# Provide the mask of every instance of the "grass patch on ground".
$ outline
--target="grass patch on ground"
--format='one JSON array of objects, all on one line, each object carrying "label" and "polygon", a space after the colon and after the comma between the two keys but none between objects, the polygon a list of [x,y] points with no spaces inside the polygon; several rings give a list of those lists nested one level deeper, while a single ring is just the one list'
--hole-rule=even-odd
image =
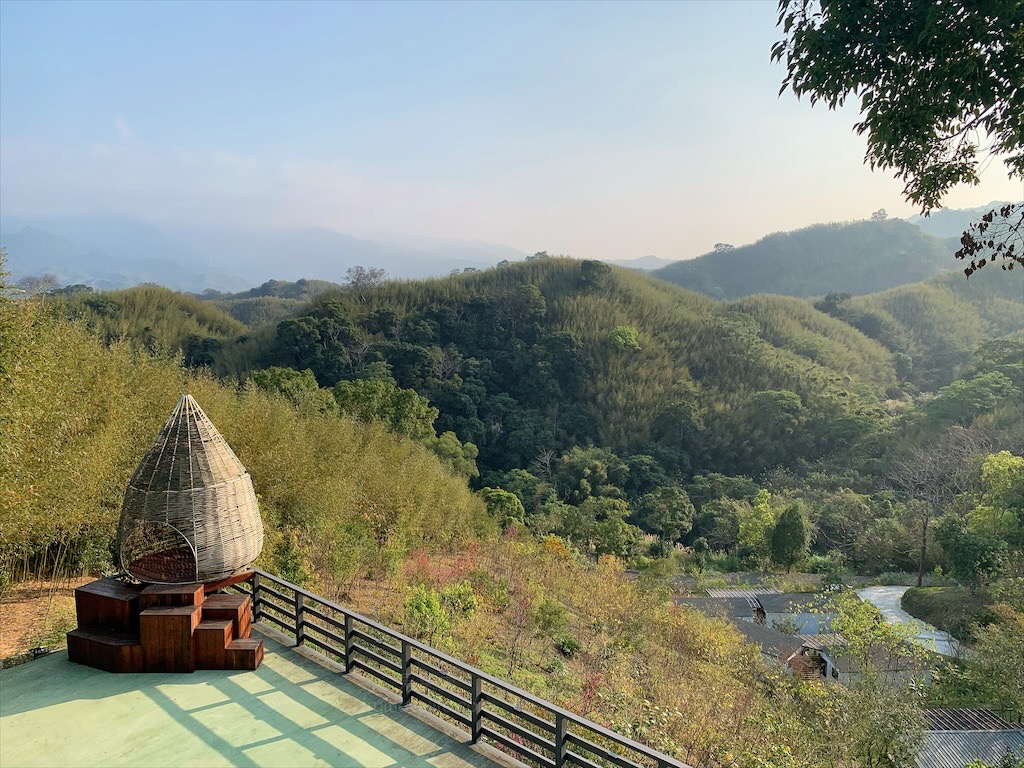
[{"label": "grass patch on ground", "polygon": [[908,589],[904,594],[901,601],[902,608],[913,616],[932,625],[950,634],[959,640],[969,642],[973,640],[972,632],[975,625],[986,625],[993,622],[997,617],[990,609],[988,595],[981,591],[972,594],[968,588],[956,586],[914,588]]}]

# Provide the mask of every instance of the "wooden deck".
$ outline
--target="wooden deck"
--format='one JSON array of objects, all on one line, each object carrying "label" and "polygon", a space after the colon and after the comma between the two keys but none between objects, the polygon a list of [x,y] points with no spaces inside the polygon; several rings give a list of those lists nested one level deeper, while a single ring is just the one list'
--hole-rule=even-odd
[{"label": "wooden deck", "polygon": [[161,673],[115,675],[70,662],[63,651],[0,673],[0,765],[9,768],[41,766],[211,766],[304,766],[444,768],[485,768],[508,763],[487,747],[474,747],[444,733],[406,709],[356,684],[352,679],[264,636],[266,655],[263,665],[252,671],[199,670],[189,675]]}]

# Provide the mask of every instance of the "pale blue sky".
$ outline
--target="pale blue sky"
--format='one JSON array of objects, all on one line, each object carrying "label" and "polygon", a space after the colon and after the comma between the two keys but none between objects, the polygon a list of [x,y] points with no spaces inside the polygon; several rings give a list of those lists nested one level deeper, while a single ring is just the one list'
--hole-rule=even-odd
[{"label": "pale blue sky", "polygon": [[[694,257],[721,240],[738,243],[819,221],[864,218],[881,206],[902,217],[915,212],[900,200],[901,183],[863,167],[864,140],[851,134],[855,111],[830,112],[777,94],[783,70],[769,63],[769,48],[776,39],[774,2],[587,3],[523,2],[256,3],[22,2],[0,1],[0,206],[5,213],[36,216],[110,213],[191,225],[215,222],[246,228],[324,226],[351,233],[388,232],[505,243],[529,252],[542,249],[588,258]],[[993,163],[982,187],[955,193],[948,204],[962,208],[1021,195],[1021,184],[1007,181],[1000,163]]]}]

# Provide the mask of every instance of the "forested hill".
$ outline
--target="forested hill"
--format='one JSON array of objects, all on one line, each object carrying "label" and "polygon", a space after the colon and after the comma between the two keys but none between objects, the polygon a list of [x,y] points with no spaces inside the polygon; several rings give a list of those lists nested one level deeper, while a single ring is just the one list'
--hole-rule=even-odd
[{"label": "forested hill", "polygon": [[[986,268],[967,281],[959,272],[865,297],[833,292],[815,301],[763,294],[724,303],[630,271],[591,261],[539,259],[480,272],[427,281],[390,283],[321,293],[310,302],[275,295],[272,285],[230,301],[288,300],[285,318],[256,330],[245,328],[207,302],[154,287],[68,297],[65,311],[84,317],[106,337],[131,336],[153,348],[181,348],[187,365],[210,366],[215,373],[242,381],[268,366],[311,371],[320,387],[331,388],[344,381],[362,382],[344,396],[379,397],[394,390],[413,394],[438,412],[433,428],[479,448],[479,469],[484,473],[532,466],[540,456],[560,455],[576,446],[597,446],[623,456],[651,457],[657,470],[680,478],[702,470],[755,475],[773,466],[792,466],[839,451],[880,426],[883,401],[938,390],[965,371],[982,342],[1024,333],[1024,274]],[[276,379],[282,389],[306,386]]]},{"label": "forested hill", "polygon": [[[603,262],[542,258],[479,272],[426,281],[354,285],[319,295],[285,320],[234,335],[211,320],[228,317],[194,298],[150,287],[119,293],[46,298],[41,304],[67,314],[69,302],[109,339],[124,334],[157,349],[170,349],[201,308],[213,313],[182,343],[183,363],[241,383],[241,392],[260,390],[281,394],[303,415],[372,423],[414,440],[481,493],[491,515],[504,528],[522,523],[537,534],[554,533],[589,553],[635,554],[643,531],[671,546],[680,541],[720,549],[737,549],[739,521],[754,515],[758,505],[733,509],[729,503],[755,504],[760,485],[803,499],[850,490],[869,495],[889,489],[888,467],[962,427],[986,455],[1005,450],[1019,454],[1024,362],[1023,273],[987,268],[966,281],[959,272],[861,298],[834,292],[816,300],[762,294],[725,303]],[[858,523],[830,533],[813,545],[822,556],[841,541],[842,555],[871,570],[911,566],[912,532],[893,518],[879,534],[885,557],[870,555],[864,503],[880,518],[895,515],[885,500],[865,497],[850,508]],[[767,556],[763,536],[755,547],[742,558]],[[810,520],[828,528],[815,510]]]},{"label": "forested hill", "polygon": [[[803,313],[767,313],[761,320],[748,312],[628,271],[589,261],[544,259],[446,279],[385,284],[368,291],[323,294],[303,314],[282,322],[262,348],[250,343],[253,357],[244,369],[273,365],[312,370],[321,386],[331,387],[341,380],[382,378],[426,397],[439,411],[438,432],[450,431],[479,447],[481,471],[526,467],[547,452],[560,453],[577,445],[598,445],[619,453],[657,456],[660,467],[684,475],[699,467],[749,472],[842,448],[864,430],[897,380],[888,350],[843,322],[807,307]],[[799,425],[799,439],[790,439]]]},{"label": "forested hill", "polygon": [[277,322],[300,312],[303,305],[317,295],[329,290],[343,288],[339,284],[321,280],[311,280],[301,279],[295,282],[276,280],[270,280],[258,287],[245,291],[231,294],[208,290],[195,297],[210,303],[229,314],[237,320],[253,328]]},{"label": "forested hill", "polygon": [[718,298],[733,299],[760,293],[778,294],[801,297],[820,296],[836,290],[859,296],[922,280],[955,268],[955,241],[937,238],[923,232],[919,227],[900,220],[885,220],[811,226],[797,231],[771,234],[752,244],[733,248],[724,247],[693,260],[680,261],[653,272],[654,277]]},{"label": "forested hill", "polygon": [[898,376],[923,390],[933,391],[951,382],[968,363],[979,345],[989,339],[1024,337],[1024,270],[1005,271],[989,266],[966,279],[960,271],[941,275],[924,282],[902,286],[871,295],[854,297],[841,293],[832,293],[814,303],[817,308],[853,326],[894,352]]},{"label": "forested hill", "polygon": [[124,337],[151,349],[160,347],[187,351],[194,346],[210,345],[213,341],[239,337],[246,332],[246,325],[238,321],[211,303],[201,301],[192,295],[181,293],[154,284],[145,284],[133,288],[104,292],[96,292],[82,286],[83,290],[65,293],[59,302],[60,311],[72,319],[82,320],[108,343]]}]

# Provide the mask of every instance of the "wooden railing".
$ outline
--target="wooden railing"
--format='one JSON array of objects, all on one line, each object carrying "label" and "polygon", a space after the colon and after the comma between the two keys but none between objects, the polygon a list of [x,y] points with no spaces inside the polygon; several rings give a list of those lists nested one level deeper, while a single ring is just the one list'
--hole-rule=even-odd
[{"label": "wooden railing", "polygon": [[403,705],[415,702],[447,721],[466,728],[473,742],[488,741],[525,763],[550,768],[577,766],[588,768],[690,768],[686,764],[559,707],[424,644],[270,574],[256,570],[251,582],[238,584],[231,588],[252,595],[253,621],[265,622],[295,639],[295,643],[344,665],[344,671],[360,673],[397,692]]}]

